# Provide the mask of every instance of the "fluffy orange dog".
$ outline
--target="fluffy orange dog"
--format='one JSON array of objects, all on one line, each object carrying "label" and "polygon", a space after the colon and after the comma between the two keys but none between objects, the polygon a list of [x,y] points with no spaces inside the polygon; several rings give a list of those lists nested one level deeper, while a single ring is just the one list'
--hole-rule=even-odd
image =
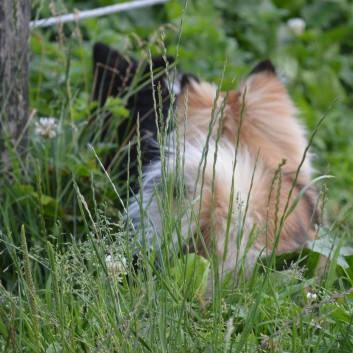
[{"label": "fluffy orange dog", "polygon": [[[284,86],[278,78],[270,61],[264,61],[259,64],[235,91],[218,94],[215,86],[186,74],[178,73],[173,86],[166,95],[167,80],[163,75],[159,82],[169,105],[170,95],[175,96],[174,113],[163,117],[167,121],[175,121],[177,125],[173,131],[169,131],[161,158],[151,158],[144,164],[142,189],[143,201],[136,196],[129,207],[129,216],[138,229],[143,221],[144,231],[160,245],[161,239],[167,239],[165,232],[171,233],[172,246],[182,250],[188,249],[206,257],[216,253],[220,274],[238,273],[242,265],[247,276],[253,270],[257,257],[275,251],[279,254],[300,250],[306,241],[316,237],[315,225],[321,220],[320,211],[317,207],[319,195],[311,187],[306,190],[292,213],[288,213],[289,208],[305,185],[310,181],[312,170],[309,157],[302,162],[307,144],[306,132],[297,117],[297,111]],[[167,230],[164,224],[166,205],[170,205],[175,223]],[[164,181],[173,182],[173,192],[165,196],[169,202],[162,201],[160,194],[167,191]],[[125,59],[121,59],[119,63],[106,59],[117,70]],[[156,142],[149,138],[152,151],[156,146]],[[118,52],[110,51],[110,57],[119,57]],[[153,93],[150,89],[150,104],[153,109]],[[149,124],[155,121],[154,112]],[[143,130],[148,130],[148,123]]]}]

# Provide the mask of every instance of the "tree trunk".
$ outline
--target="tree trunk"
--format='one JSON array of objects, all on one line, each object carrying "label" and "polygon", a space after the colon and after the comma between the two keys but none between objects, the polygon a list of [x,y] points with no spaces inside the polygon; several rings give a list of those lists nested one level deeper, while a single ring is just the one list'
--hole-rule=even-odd
[{"label": "tree trunk", "polygon": [[23,132],[28,116],[28,69],[29,61],[28,40],[30,31],[29,27],[30,15],[30,0],[0,0],[0,164],[4,164],[7,170],[11,163],[9,156],[9,149],[22,153],[26,145],[26,139]]}]

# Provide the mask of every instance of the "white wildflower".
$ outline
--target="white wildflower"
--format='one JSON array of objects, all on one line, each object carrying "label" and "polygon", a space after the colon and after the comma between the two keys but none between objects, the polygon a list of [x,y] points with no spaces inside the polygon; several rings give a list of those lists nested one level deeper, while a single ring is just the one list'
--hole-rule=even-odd
[{"label": "white wildflower", "polygon": [[309,292],[307,294],[307,299],[310,301],[315,301],[317,298],[317,294]]},{"label": "white wildflower", "polygon": [[232,335],[235,328],[234,325],[234,321],[232,317],[227,321],[226,329],[225,338],[224,337],[226,343],[229,343],[230,340]]},{"label": "white wildflower", "polygon": [[294,33],[298,35],[301,35],[304,31],[306,27],[306,25],[305,21],[301,18],[292,18],[287,21],[287,25],[290,30]]},{"label": "white wildflower", "polygon": [[261,341],[261,346],[260,346],[262,350],[271,350],[273,345],[270,339],[270,337],[261,333],[260,334],[262,338]]},{"label": "white wildflower", "polygon": [[105,260],[107,268],[109,273],[113,276],[120,282],[121,282],[123,276],[127,274],[127,261],[125,257],[120,255],[116,256],[111,255],[107,255]]},{"label": "white wildflower", "polygon": [[58,124],[57,119],[56,119],[52,117],[41,117],[35,123],[35,134],[46,139],[50,139],[55,137],[58,133]]}]

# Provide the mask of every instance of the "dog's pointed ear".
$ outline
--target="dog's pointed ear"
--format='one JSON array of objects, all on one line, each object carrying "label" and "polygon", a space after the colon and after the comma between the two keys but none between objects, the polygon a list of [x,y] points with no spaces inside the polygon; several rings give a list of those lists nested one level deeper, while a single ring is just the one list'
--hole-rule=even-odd
[{"label": "dog's pointed ear", "polygon": [[93,100],[98,101],[100,105],[104,105],[105,101],[109,95],[116,96],[123,94],[124,90],[129,86],[136,71],[137,67],[137,61],[129,57],[121,55],[118,51],[113,49],[107,45],[99,42],[93,46],[93,62],[94,78],[92,92]]},{"label": "dog's pointed ear", "polygon": [[282,118],[280,121],[285,121],[285,117],[293,117],[297,113],[293,102],[288,94],[285,86],[276,74],[274,66],[269,60],[261,62],[257,65],[255,67],[244,81],[239,85],[238,94],[234,96],[236,101],[232,104],[239,108],[244,105],[244,115],[247,119],[262,122],[266,120],[275,121],[275,117]]},{"label": "dog's pointed ear", "polygon": [[[280,78],[276,75],[274,65],[268,60],[259,63],[252,71],[249,75],[240,85],[238,94],[233,96],[237,98],[234,107],[237,107],[239,111],[243,109],[243,114],[244,120],[251,124],[252,128],[260,130],[267,131],[267,135],[271,137],[274,142],[274,135],[277,140],[283,139],[277,145],[282,147],[287,145],[286,138],[288,130],[295,129],[298,124],[293,120],[297,113],[294,103],[288,94],[287,90]],[[299,137],[298,140],[303,141]],[[286,157],[291,153],[287,153]]]},{"label": "dog's pointed ear", "polygon": [[[92,98],[99,102],[100,106],[103,106],[108,96],[119,96],[124,94],[129,88],[138,70],[139,72],[138,81],[147,81],[150,76],[150,65],[148,61],[144,62],[141,68],[136,60],[128,56],[124,56],[118,51],[103,43],[97,42],[93,48],[93,62],[94,78],[92,92]],[[164,70],[173,68],[175,63],[175,57],[169,56],[160,56],[152,58],[152,68],[156,75],[156,82],[161,81],[163,87],[164,83],[165,74],[161,74],[157,76],[157,74]]]},{"label": "dog's pointed ear", "polygon": [[95,67],[97,63],[109,64],[108,63],[109,58],[114,54],[117,55],[117,52],[113,50],[107,45],[103,43],[98,42],[94,44],[93,51],[93,56],[94,65]]},{"label": "dog's pointed ear", "polygon": [[263,73],[276,74],[276,72],[275,68],[273,64],[270,60],[264,60],[260,62],[252,69],[252,70],[250,74],[251,75],[259,73]]},{"label": "dog's pointed ear", "polygon": [[276,71],[274,66],[270,60],[264,60],[257,64],[253,69],[245,80],[239,85],[239,90],[242,97],[244,93],[248,109],[251,106],[262,106],[271,104],[276,105],[276,99],[282,99],[289,100],[286,89],[282,82],[276,74]]}]

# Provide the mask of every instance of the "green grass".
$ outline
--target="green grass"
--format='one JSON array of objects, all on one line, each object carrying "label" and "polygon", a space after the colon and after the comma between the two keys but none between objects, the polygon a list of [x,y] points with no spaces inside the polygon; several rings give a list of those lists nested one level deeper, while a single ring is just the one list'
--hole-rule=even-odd
[{"label": "green grass", "polygon": [[[13,155],[11,171],[1,172],[0,189],[0,352],[331,352],[353,352],[353,293],[352,210],[353,206],[352,149],[353,68],[352,53],[353,8],[350,1],[291,0],[215,2],[190,1],[186,7],[176,1],[164,5],[51,28],[33,31],[30,39],[31,55],[30,88],[31,122],[27,130],[30,140],[26,156]],[[287,264],[285,271],[277,271],[272,264],[261,260],[251,278],[236,285],[229,279],[222,283],[215,281],[212,301],[202,296],[212,262],[190,254],[178,258],[178,249],[163,248],[160,255],[153,248],[140,250],[139,271],[134,271],[131,239],[120,215],[123,210],[120,200],[128,196],[128,184],[120,178],[119,157],[106,176],[97,159],[120,148],[107,140],[97,143],[102,127],[87,125],[94,103],[90,102],[92,75],[91,47],[98,39],[136,58],[146,57],[148,48],[154,54],[163,53],[166,46],[169,55],[179,53],[178,62],[182,68],[210,81],[219,83],[226,60],[223,88],[247,74],[258,60],[269,57],[286,80],[289,92],[300,109],[304,124],[313,132],[322,116],[327,115],[313,142],[317,175],[330,174],[336,176],[318,184],[322,191],[330,226],[320,229],[320,241],[303,251],[300,265],[291,263],[292,254],[276,258],[277,269]],[[34,123],[40,116],[54,116],[59,121],[60,133],[50,140],[36,136]],[[55,2],[56,12],[63,13],[77,8],[92,8],[109,4],[109,0]],[[127,117],[123,99],[113,99],[108,108],[113,115],[111,132]],[[161,197],[160,201],[166,211],[164,218],[164,244],[168,243],[172,226],[168,199]],[[51,16],[51,10],[45,1],[32,1],[32,18]],[[314,277],[319,253],[328,255],[331,261],[321,280]],[[288,30],[287,19],[301,16],[308,26],[301,35]],[[108,255],[121,261],[119,269],[105,260]],[[312,298],[305,293],[309,285],[318,297]],[[164,187],[171,192],[169,180],[164,179]],[[182,15],[181,39],[179,44],[179,29]]]}]

